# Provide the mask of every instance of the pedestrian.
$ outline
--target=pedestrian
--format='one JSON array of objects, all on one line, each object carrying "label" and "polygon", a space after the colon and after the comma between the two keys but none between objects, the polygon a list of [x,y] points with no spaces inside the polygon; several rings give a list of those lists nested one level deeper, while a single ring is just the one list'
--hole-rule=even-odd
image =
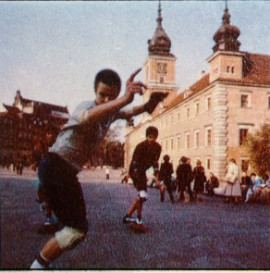
[{"label": "pedestrian", "polygon": [[110,178],[109,172],[109,168],[110,167],[106,166],[105,171],[106,175],[106,179],[109,180]]},{"label": "pedestrian", "polygon": [[120,176],[121,178],[121,184],[126,183],[127,183],[128,178],[127,175],[128,175],[126,169],[124,168],[121,172]]},{"label": "pedestrian", "polygon": [[196,166],[193,170],[194,184],[194,191],[195,193],[194,198],[198,200],[198,201],[202,201],[202,194],[204,190],[204,183],[206,182],[206,178],[204,168],[202,165],[200,160],[197,160],[196,162]]},{"label": "pedestrian", "polygon": [[[182,156],[180,160],[180,163],[178,167],[177,168],[176,172],[178,184],[179,200],[180,202],[183,198],[184,199],[184,203],[188,203],[193,200],[193,195],[191,189],[191,183],[193,179],[193,176],[191,166],[188,162],[187,158],[184,156]],[[188,199],[187,192],[189,196],[189,198]]]},{"label": "pedestrian", "polygon": [[217,177],[215,176],[213,172],[210,172],[208,182],[207,180],[206,186],[206,190],[208,194],[208,195],[213,196],[214,194],[214,188],[218,188],[219,184],[219,181]]},{"label": "pedestrian", "polygon": [[[161,150],[161,145],[156,142],[158,135],[158,129],[153,126],[149,126],[146,130],[146,139],[137,145],[134,151],[130,165],[129,172],[137,191],[137,197],[132,204],[127,213],[123,218],[123,223],[133,223],[133,227],[139,231],[146,232],[146,229],[142,222],[142,212],[143,204],[147,199],[147,179],[146,172],[150,167],[154,167],[154,174],[158,181],[159,162],[158,161],[160,156]],[[132,218],[132,216],[135,211],[137,212],[137,218]]]},{"label": "pedestrian", "polygon": [[240,186],[241,188],[242,200],[245,200],[246,199],[246,195],[248,190],[250,187],[251,185],[252,187],[252,182],[250,176],[248,176],[246,172],[243,172],[241,178],[241,182]]},{"label": "pedestrian", "polygon": [[256,200],[258,195],[259,195],[259,192],[257,191],[259,187],[262,183],[262,179],[258,176],[257,177],[256,173],[251,173],[251,182],[246,194],[246,196],[245,203],[246,203],[252,200]]},{"label": "pedestrian", "polygon": [[[161,165],[159,173],[159,178],[160,184],[162,180],[163,181],[165,185],[169,195],[171,202],[174,203],[174,197],[172,191],[172,175],[174,171],[173,169],[173,165],[174,164],[170,163],[170,159],[169,155],[165,154],[163,158],[164,162]],[[161,190],[161,202],[164,202],[164,197],[165,193],[166,192]]]},{"label": "pedestrian", "polygon": [[239,203],[238,202],[238,198],[242,196],[241,191],[239,177],[239,169],[236,163],[235,159],[231,158],[233,159],[230,159],[226,176],[226,181],[227,183],[225,189],[225,198],[224,202],[230,202],[230,200],[234,200],[235,204]]},{"label": "pedestrian", "polygon": [[79,104],[62,130],[54,143],[40,165],[38,171],[38,176],[41,182],[47,201],[59,220],[64,225],[63,229],[55,233],[55,236],[47,242],[32,264],[30,269],[39,269],[48,267],[50,263],[67,250],[72,249],[84,239],[87,233],[88,225],[86,214],[85,204],[80,183],[78,181],[77,175],[104,137],[111,124],[117,119],[127,119],[146,111],[151,113],[164,96],[158,95],[151,95],[149,100],[146,104],[133,107],[130,111],[122,108],[132,102],[136,93],[143,94],[144,89],[147,88],[143,83],[134,81],[135,76],[139,73],[141,68],[132,74],[126,84],[126,89],[123,96],[118,97],[121,89],[121,81],[119,75],[110,69],[106,69],[101,71],[95,76],[94,89],[96,97],[95,101],[87,101]]}]

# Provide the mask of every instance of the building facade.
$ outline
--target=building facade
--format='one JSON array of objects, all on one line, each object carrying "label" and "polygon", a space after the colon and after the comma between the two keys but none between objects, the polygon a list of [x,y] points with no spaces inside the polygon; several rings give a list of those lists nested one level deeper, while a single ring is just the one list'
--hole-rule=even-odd
[{"label": "building facade", "polygon": [[28,165],[34,162],[37,155],[45,152],[55,139],[62,127],[67,121],[69,117],[69,113],[67,107],[60,106],[23,98],[19,89],[16,93],[13,105],[2,104],[7,111],[0,113],[0,159],[2,163],[7,164],[15,163],[13,162],[18,159],[25,161],[23,162]]},{"label": "building facade", "polygon": [[[145,138],[145,129],[151,125],[156,126],[159,130],[158,142],[162,145],[162,156],[169,153],[175,169],[179,162],[180,157],[184,155],[191,159],[191,164],[194,165],[197,159],[201,160],[207,175],[211,171],[222,180],[225,176],[227,164],[230,158],[235,158],[241,170],[250,170],[249,157],[242,145],[247,132],[258,130],[262,124],[266,123],[270,124],[270,56],[240,51],[240,43],[238,39],[240,31],[237,27],[230,24],[230,15],[226,5],[222,20],[222,24],[214,36],[215,45],[213,49],[213,53],[207,60],[209,67],[209,73],[203,73],[200,79],[188,88],[176,95],[177,88],[170,92],[172,95],[156,108],[152,115],[142,119],[140,123],[134,128],[128,127],[126,134],[126,152],[125,165],[129,165],[135,146]],[[148,66],[148,59],[155,59],[157,64],[163,62],[164,56],[157,51],[152,52],[149,46],[149,55],[144,66],[145,80],[146,85],[149,75],[155,75],[157,66]],[[167,76],[173,86],[175,75],[175,62],[171,62],[170,71],[172,77]],[[161,47],[166,44],[155,34],[150,44],[156,43]],[[154,79],[156,83],[164,80],[161,73],[159,78]],[[158,19],[158,29],[162,21]],[[157,71],[162,70],[162,64]],[[161,13],[159,6],[159,18]],[[168,42],[165,48],[168,50]]]}]

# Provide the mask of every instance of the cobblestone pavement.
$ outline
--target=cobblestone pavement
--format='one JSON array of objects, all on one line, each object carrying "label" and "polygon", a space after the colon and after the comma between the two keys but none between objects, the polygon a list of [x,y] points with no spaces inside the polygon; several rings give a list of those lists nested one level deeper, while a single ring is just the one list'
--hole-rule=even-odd
[{"label": "cobblestone pavement", "polygon": [[[155,189],[149,189],[149,200],[145,203],[143,213],[143,220],[149,231],[145,234],[137,234],[132,232],[127,225],[122,224],[122,218],[131,204],[135,196],[135,190],[133,186],[120,183],[119,171],[111,171],[110,180],[106,180],[104,170],[97,171],[84,171],[79,175],[84,193],[89,223],[89,231],[84,242],[73,250],[67,252],[51,265],[56,269],[270,269],[269,206],[260,204],[224,204],[220,198],[204,196],[203,202],[186,204],[180,203],[171,204],[167,192],[164,203],[159,203],[159,192]],[[36,232],[41,223],[46,219],[39,209],[39,204],[35,202],[35,173],[27,169],[22,177],[0,168],[1,212],[1,260],[0,269],[28,269],[34,257],[44,243],[49,239],[51,235],[41,235]]]}]

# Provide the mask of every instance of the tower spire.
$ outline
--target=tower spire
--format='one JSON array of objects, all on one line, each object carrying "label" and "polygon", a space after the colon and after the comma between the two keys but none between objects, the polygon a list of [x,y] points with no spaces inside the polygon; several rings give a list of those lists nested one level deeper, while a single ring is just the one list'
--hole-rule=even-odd
[{"label": "tower spire", "polygon": [[158,16],[156,20],[157,22],[157,26],[154,35],[151,40],[150,38],[148,41],[148,47],[149,55],[156,55],[169,56],[173,56],[170,52],[171,45],[171,41],[170,39],[164,30],[162,26],[162,20],[163,20],[161,12],[162,11],[161,6],[161,1],[159,0],[158,11]]},{"label": "tower spire", "polygon": [[215,39],[216,44],[213,48],[214,53],[215,52],[219,50],[226,51],[235,51],[235,52],[239,51],[240,44],[241,44],[238,40],[239,34],[240,36],[240,31],[237,27],[230,24],[230,16],[227,3],[227,0],[225,0],[225,8],[224,13],[222,17],[222,24],[221,26],[215,34],[213,38]]},{"label": "tower spire", "polygon": [[160,0],[159,1],[158,12],[158,16],[157,20],[158,26],[161,26],[162,18],[161,11],[162,11],[161,7],[161,3]]}]

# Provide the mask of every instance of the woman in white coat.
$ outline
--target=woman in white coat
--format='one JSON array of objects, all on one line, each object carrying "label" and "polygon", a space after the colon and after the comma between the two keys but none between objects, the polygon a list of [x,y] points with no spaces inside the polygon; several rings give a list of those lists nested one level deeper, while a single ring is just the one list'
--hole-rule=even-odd
[{"label": "woman in white coat", "polygon": [[236,163],[235,159],[231,159],[228,166],[228,170],[226,176],[226,180],[227,184],[225,188],[225,197],[226,197],[224,201],[227,202],[234,198],[236,204],[237,202],[238,204],[238,197],[241,197],[241,190],[239,176],[239,169]]}]

